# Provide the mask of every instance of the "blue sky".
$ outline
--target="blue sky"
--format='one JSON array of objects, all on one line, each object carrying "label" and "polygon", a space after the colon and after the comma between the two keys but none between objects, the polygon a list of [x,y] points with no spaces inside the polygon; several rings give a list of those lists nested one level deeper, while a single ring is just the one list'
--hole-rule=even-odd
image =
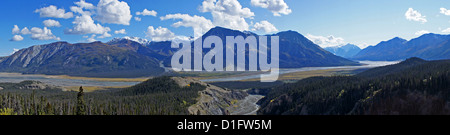
[{"label": "blue sky", "polygon": [[[322,46],[332,46],[349,43],[355,44],[362,47],[375,44],[396,37],[408,39],[415,38],[426,32],[449,34],[450,30],[446,31],[450,26],[450,14],[441,13],[441,8],[450,9],[450,1],[444,0],[316,0],[217,0],[220,2],[212,2],[208,0],[85,0],[85,3],[90,3],[95,7],[85,7],[75,4],[78,0],[3,0],[0,6],[0,18],[4,19],[0,23],[0,56],[10,55],[14,49],[20,49],[35,45],[45,44],[59,41],[67,41],[71,43],[86,42],[97,40],[105,42],[115,37],[133,36],[153,40],[162,40],[178,38],[182,39],[194,35],[194,28],[205,30],[214,26],[221,26],[236,29],[253,31],[259,34],[266,34],[289,30],[297,31]],[[67,16],[55,17],[55,13],[47,13],[42,10],[36,12],[37,9],[47,8],[52,5],[58,9],[64,9]],[[45,26],[43,21],[50,19],[59,22],[60,27],[47,27],[52,33],[42,33]],[[93,21],[95,28],[83,28],[86,18],[78,23],[74,23],[77,17],[83,16],[89,18]],[[17,32],[13,33],[14,24],[22,31],[25,26],[30,30],[35,27],[33,34]],[[85,15],[71,10],[73,5],[91,13]],[[135,14],[145,9],[158,13],[144,16]],[[227,4],[221,4],[220,1],[239,8],[227,10],[219,10]],[[409,19],[405,15],[410,8],[421,15],[414,14]],[[270,1],[282,2],[281,5],[271,5]],[[126,30],[126,34],[114,33],[122,29]],[[11,39],[16,35],[23,37],[13,41]],[[107,10],[102,10],[109,8],[113,8],[112,14]],[[100,2],[106,3],[102,8]],[[135,17],[139,17],[140,21],[136,21]],[[102,37],[107,32],[106,36]]]}]

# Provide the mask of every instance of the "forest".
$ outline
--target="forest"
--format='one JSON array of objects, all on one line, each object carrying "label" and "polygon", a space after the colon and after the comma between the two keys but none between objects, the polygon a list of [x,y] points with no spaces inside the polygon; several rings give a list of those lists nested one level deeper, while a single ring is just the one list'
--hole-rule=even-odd
[{"label": "forest", "polygon": [[20,87],[26,85],[27,81],[18,84],[8,83],[4,83],[0,84],[4,89],[0,91],[0,115],[188,115],[187,108],[191,105],[196,103],[196,98],[199,96],[198,91],[204,90],[206,87],[196,83],[192,83],[185,87],[181,87],[173,80],[167,76],[150,79],[132,87],[121,89],[116,89],[105,91],[91,92],[87,93],[81,92],[71,92],[48,88],[40,90],[18,89]]},{"label": "forest", "polygon": [[261,108],[257,113],[261,115],[435,115],[450,114],[450,97],[449,93],[450,89],[450,60],[427,61],[417,58],[410,58],[398,64],[382,67],[374,68],[352,76],[313,77],[301,80],[295,83],[280,86],[272,88],[265,98],[259,101]]}]

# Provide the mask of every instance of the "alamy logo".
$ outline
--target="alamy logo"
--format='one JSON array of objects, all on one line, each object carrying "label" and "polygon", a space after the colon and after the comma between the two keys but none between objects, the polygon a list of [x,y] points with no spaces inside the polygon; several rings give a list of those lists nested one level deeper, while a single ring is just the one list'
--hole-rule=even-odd
[{"label": "alamy logo", "polygon": [[[246,71],[246,67],[248,67],[248,71],[256,71],[271,72],[267,74],[260,74],[261,82],[273,82],[277,80],[279,75],[279,36],[270,36],[270,49],[268,47],[268,40],[267,36],[258,36],[259,42],[255,36],[248,36],[245,38],[242,36],[227,36],[226,39],[225,46],[221,38],[217,36],[209,36],[203,38],[201,37],[194,41],[194,46],[192,47],[189,41],[172,42],[171,47],[174,48],[178,48],[182,45],[181,49],[176,52],[172,57],[171,62],[172,69],[175,71],[202,71],[204,70],[209,72],[216,71]],[[203,48],[209,48],[210,51],[203,55]],[[246,56],[248,56],[248,65],[246,65]],[[249,55],[245,55],[247,51]],[[191,61],[193,55],[193,62]],[[236,56],[236,63],[235,60],[235,54]],[[248,51],[246,49],[248,45]],[[224,58],[226,59],[224,64]],[[270,58],[269,55],[269,51],[270,51]]]}]

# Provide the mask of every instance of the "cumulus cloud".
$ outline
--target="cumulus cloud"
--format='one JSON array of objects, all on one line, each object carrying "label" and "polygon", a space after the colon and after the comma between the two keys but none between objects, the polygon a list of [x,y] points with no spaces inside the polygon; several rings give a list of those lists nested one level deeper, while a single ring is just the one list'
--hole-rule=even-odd
[{"label": "cumulus cloud", "polygon": [[149,16],[155,16],[156,17],[157,16],[157,12],[153,10],[150,11],[146,9],[145,9],[141,12],[136,12],[136,15]]},{"label": "cumulus cloud", "polygon": [[431,33],[429,31],[425,30],[421,30],[416,32],[415,31],[415,35],[420,36],[424,34],[426,34]]},{"label": "cumulus cloud", "polygon": [[450,16],[450,10],[449,10],[445,8],[440,8],[440,13],[445,15]]},{"label": "cumulus cloud", "polygon": [[73,13],[71,12],[67,12],[66,14],[65,9],[59,9],[55,6],[53,5],[49,5],[51,6],[40,8],[41,9],[37,9],[36,8],[35,13],[39,13],[40,15],[40,17],[49,17],[58,18],[62,18],[66,19],[71,18],[73,17]]},{"label": "cumulus cloud", "polygon": [[170,14],[160,18],[161,20],[174,19],[180,19],[182,20],[175,23],[171,25],[174,27],[178,27],[182,26],[187,27],[192,27],[194,31],[194,37],[199,37],[210,29],[214,27],[213,23],[209,20],[201,16],[196,16],[198,15],[191,16],[187,14]]},{"label": "cumulus cloud", "polygon": [[139,22],[140,20],[141,22],[141,18],[139,17],[134,17],[135,20]]},{"label": "cumulus cloud", "polygon": [[20,32],[20,28],[16,25],[15,24],[12,30],[12,34],[19,34]]},{"label": "cumulus cloud", "polygon": [[86,9],[93,9],[96,7],[92,4],[87,2],[84,1],[86,0],[80,0],[79,2],[75,2],[75,4],[79,7]]},{"label": "cumulus cloud", "polygon": [[243,8],[241,4],[236,0],[205,0],[199,8],[200,12],[209,12],[212,14],[213,18],[213,24],[216,26],[220,26],[238,30],[248,30],[249,26],[245,19],[246,18],[251,18],[255,15],[254,14],[249,8]]},{"label": "cumulus cloud", "polygon": [[11,55],[17,52],[18,50],[19,52],[19,49],[13,48],[13,52],[9,55]]},{"label": "cumulus cloud", "polygon": [[103,23],[120,24],[124,25],[128,25],[131,23],[129,23],[132,17],[129,5],[125,2],[124,1],[112,0],[100,0],[98,4],[97,5],[96,12],[96,16],[93,18]]},{"label": "cumulus cloud", "polygon": [[326,37],[322,36],[317,36],[309,34],[308,33],[306,37],[314,43],[318,45],[323,48],[327,47],[338,46],[344,44],[345,44],[344,39],[340,37],[335,37],[332,35]]},{"label": "cumulus cloud", "polygon": [[43,24],[47,27],[61,27],[61,26],[60,22],[55,20],[49,19],[44,21],[43,20]]},{"label": "cumulus cloud", "polygon": [[91,16],[87,15],[83,14],[85,15],[77,16],[73,22],[74,26],[72,29],[69,29],[65,30],[65,33],[68,34],[103,34],[108,32],[111,31],[109,27],[104,27],[101,25],[97,23],[98,24],[95,24],[93,18],[92,20]]},{"label": "cumulus cloud", "polygon": [[150,39],[153,41],[168,41],[172,40],[176,38],[175,34],[168,29],[160,26],[159,27],[155,29],[153,26],[149,26],[146,33],[146,37],[152,38]]},{"label": "cumulus cloud", "polygon": [[284,1],[285,0],[251,0],[251,4],[254,6],[265,8],[272,12],[274,16],[281,16],[281,14],[287,15],[291,13],[292,11],[289,7]]},{"label": "cumulus cloud", "polygon": [[87,42],[94,42],[98,40],[95,39],[96,35],[94,34],[89,37],[90,36],[83,36],[83,38],[87,38],[86,41]]},{"label": "cumulus cloud", "polygon": [[24,35],[31,34],[31,33],[27,27],[25,27],[21,30],[20,34]]},{"label": "cumulus cloud", "polygon": [[126,34],[126,30],[124,29],[120,29],[122,30],[117,30],[113,33],[118,34]]},{"label": "cumulus cloud", "polygon": [[30,30],[26,27],[24,27],[21,31],[20,28],[16,25],[14,25],[14,27],[12,31],[13,34],[17,34],[9,41],[22,41],[24,38],[20,35],[31,35],[31,38],[34,40],[60,40],[60,38],[53,35],[52,31],[46,27],[42,28],[34,27]]},{"label": "cumulus cloud", "polygon": [[413,9],[414,8],[409,8],[405,14],[406,19],[411,21],[415,21],[425,23],[427,22],[426,16],[424,16],[419,12],[418,11]]},{"label": "cumulus cloud", "polygon": [[278,30],[274,25],[269,22],[264,20],[264,21],[259,22],[255,23],[252,30],[255,31],[263,31],[267,33],[277,32]]},{"label": "cumulus cloud", "polygon": [[113,36],[107,32],[106,32],[101,35],[97,37],[99,38],[105,38]]},{"label": "cumulus cloud", "polygon": [[24,38],[20,35],[15,35],[9,40],[12,41],[22,41]]},{"label": "cumulus cloud", "polygon": [[53,35],[52,31],[46,27],[42,28],[34,27],[30,29],[28,34],[31,34],[31,38],[34,40],[60,40],[60,38],[55,36],[56,35]]}]

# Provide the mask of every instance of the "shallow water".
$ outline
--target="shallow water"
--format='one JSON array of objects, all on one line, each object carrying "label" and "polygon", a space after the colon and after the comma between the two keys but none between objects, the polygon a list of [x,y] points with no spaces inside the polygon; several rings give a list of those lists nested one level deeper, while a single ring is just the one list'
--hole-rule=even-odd
[{"label": "shallow water", "polygon": [[55,78],[50,76],[42,75],[26,75],[14,73],[0,73],[0,82],[8,82],[17,83],[21,82],[25,80],[33,80],[42,82],[48,84],[59,86],[127,86],[134,85],[141,82],[119,82],[103,81],[91,80],[73,79]]},{"label": "shallow water", "polygon": [[[389,65],[395,64],[401,62],[399,61],[358,61],[361,63],[367,65],[357,66],[344,66],[324,67],[312,67],[294,68],[284,69],[280,69],[280,75],[289,73],[307,71],[321,70],[332,69],[356,69],[367,68],[371,68]],[[243,76],[231,77],[224,78],[206,79],[200,81],[209,82],[213,82],[232,81],[237,81],[251,79],[260,78],[260,74],[256,74],[252,75]]]},{"label": "shallow water", "polygon": [[[0,82],[9,82],[18,83],[25,80],[31,80],[40,81],[48,84],[60,86],[128,86],[135,85],[141,82],[124,82],[110,81],[88,80],[76,79],[56,78],[51,76],[43,75],[26,75],[15,73],[0,73]],[[280,74],[284,74],[288,73],[306,71],[320,70],[329,69],[338,69],[343,68],[347,69],[370,68],[394,64],[398,63],[400,61],[359,61],[362,63],[368,65],[358,66],[347,66],[325,67],[310,67],[298,68],[284,69],[280,69]],[[260,78],[260,74],[256,74],[254,75],[241,76],[235,77],[231,77],[211,79],[200,80],[206,82],[227,81],[236,81],[249,79]]]}]

